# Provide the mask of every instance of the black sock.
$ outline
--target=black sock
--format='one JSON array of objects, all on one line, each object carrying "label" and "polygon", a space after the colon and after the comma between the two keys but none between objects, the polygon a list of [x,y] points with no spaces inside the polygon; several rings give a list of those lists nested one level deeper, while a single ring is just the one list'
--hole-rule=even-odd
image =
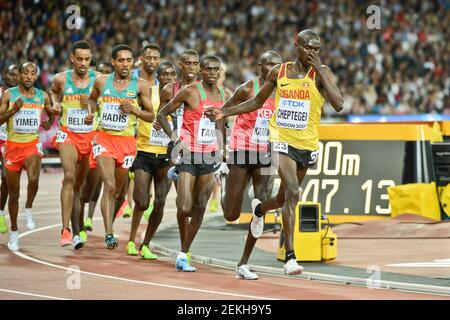
[{"label": "black sock", "polygon": [[295,254],[293,250],[289,250],[291,251],[287,251],[286,254],[285,263],[286,263],[291,259],[295,259],[296,261],[296,257]]},{"label": "black sock", "polygon": [[264,215],[261,211],[261,207],[262,203],[261,203],[257,205],[255,209],[255,215],[258,217],[262,217]]}]

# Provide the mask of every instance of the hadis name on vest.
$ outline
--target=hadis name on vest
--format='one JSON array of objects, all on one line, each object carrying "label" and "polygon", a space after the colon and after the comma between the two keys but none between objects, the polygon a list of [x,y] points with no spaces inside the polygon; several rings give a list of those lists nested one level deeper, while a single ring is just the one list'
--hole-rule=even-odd
[{"label": "hadis name on vest", "polygon": [[309,90],[303,90],[299,89],[295,90],[289,89],[280,89],[280,95],[282,98],[297,99],[309,100],[310,98]]}]

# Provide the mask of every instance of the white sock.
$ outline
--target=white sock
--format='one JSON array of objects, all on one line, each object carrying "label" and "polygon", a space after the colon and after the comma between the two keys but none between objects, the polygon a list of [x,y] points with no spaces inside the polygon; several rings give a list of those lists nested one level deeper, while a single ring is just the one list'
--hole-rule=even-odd
[{"label": "white sock", "polygon": [[19,237],[19,232],[17,231],[10,231],[10,239],[18,239]]},{"label": "white sock", "polygon": [[186,253],[182,252],[180,252],[177,257],[177,258],[182,259],[187,259],[187,257]]},{"label": "white sock", "polygon": [[3,210],[0,210],[0,216],[5,216],[5,214]]},{"label": "white sock", "polygon": [[25,208],[25,214],[27,214],[31,215],[32,213],[32,208]]}]

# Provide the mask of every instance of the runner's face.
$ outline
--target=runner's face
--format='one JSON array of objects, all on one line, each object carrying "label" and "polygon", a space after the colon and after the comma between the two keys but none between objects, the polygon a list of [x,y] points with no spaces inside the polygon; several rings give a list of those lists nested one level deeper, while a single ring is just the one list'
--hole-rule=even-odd
[{"label": "runner's face", "polygon": [[114,68],[115,73],[122,78],[125,78],[129,76],[131,72],[133,65],[134,60],[131,52],[127,50],[120,50],[117,54],[117,55],[116,59],[112,59],[111,62]]},{"label": "runner's face", "polygon": [[161,84],[161,87],[163,87],[167,84],[175,82],[177,75],[176,71],[173,67],[167,66],[169,67],[164,68],[158,76],[158,79]]},{"label": "runner's face", "polygon": [[149,49],[147,49],[143,54],[141,58],[142,64],[143,62],[143,67],[147,72],[151,74],[155,72],[160,63],[161,55],[157,50]]},{"label": "runner's face", "polygon": [[185,60],[179,63],[181,70],[181,72],[184,78],[187,79],[191,80],[196,78],[200,68],[199,59],[197,56],[191,55],[186,55],[183,60]]},{"label": "runner's face", "polygon": [[73,67],[75,71],[78,75],[83,75],[87,73],[89,67],[91,62],[92,54],[90,49],[76,49],[75,51],[70,57]]},{"label": "runner's face", "polygon": [[19,83],[19,70],[18,67],[10,69],[8,68],[4,75],[4,80],[6,85],[10,87],[13,87],[18,85]]},{"label": "runner's face", "polygon": [[210,61],[206,61],[202,69],[201,70],[203,79],[206,83],[211,84],[215,84],[218,80],[220,76],[221,71],[220,70],[220,63],[216,61],[212,60],[208,60]]},{"label": "runner's face", "polygon": [[265,79],[273,67],[277,65],[282,63],[282,59],[276,56],[269,56],[268,58],[263,60],[260,64],[260,69],[263,79]]},{"label": "runner's face", "polygon": [[24,88],[28,89],[32,87],[37,79],[37,73],[36,66],[32,64],[27,64],[26,66],[22,68],[22,72],[20,74],[20,83]]},{"label": "runner's face", "polygon": [[307,60],[308,56],[310,53],[314,53],[318,54],[320,53],[321,45],[320,40],[316,38],[308,38],[303,41],[300,39],[297,40],[297,44],[296,45],[297,49],[298,57],[303,65],[308,65]]}]

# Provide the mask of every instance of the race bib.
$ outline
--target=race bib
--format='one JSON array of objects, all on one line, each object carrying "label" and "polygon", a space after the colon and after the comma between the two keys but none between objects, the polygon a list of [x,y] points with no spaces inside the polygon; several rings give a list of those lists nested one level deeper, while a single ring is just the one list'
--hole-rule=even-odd
[{"label": "race bib", "polygon": [[56,135],[56,143],[61,143],[65,142],[66,138],[67,140],[68,134],[62,131],[58,131]]},{"label": "race bib", "polygon": [[39,127],[40,126],[41,110],[35,109],[25,109],[21,108],[14,116],[13,121],[13,128],[14,132],[18,133],[29,134],[38,133]]},{"label": "race bib", "polygon": [[273,142],[272,145],[272,151],[276,152],[287,153],[288,153],[288,143],[286,142]]},{"label": "race bib", "polygon": [[94,128],[94,124],[93,123],[89,125],[85,124],[85,119],[89,112],[87,109],[77,108],[69,108],[67,112],[67,125],[68,129],[74,132],[79,133],[83,133],[92,132]]},{"label": "race bib", "polygon": [[95,158],[99,156],[103,152],[103,148],[102,145],[98,144],[94,146],[93,147],[93,158]]},{"label": "race bib", "polygon": [[37,143],[36,146],[38,153],[42,155],[42,156],[44,155],[43,144],[41,143]]},{"label": "race bib", "polygon": [[252,144],[268,144],[269,142],[269,131],[268,127],[269,123],[269,119],[258,117],[256,120],[251,139]]},{"label": "race bib", "polygon": [[[166,146],[170,143],[170,139],[163,129],[157,130],[152,125],[152,129],[150,134],[149,143],[151,145],[162,146]],[[173,131],[173,123],[169,121],[169,125]]]},{"label": "race bib", "polygon": [[215,131],[215,123],[211,122],[209,118],[201,118],[199,122],[199,126],[197,138],[197,142],[198,144],[207,145],[215,144],[217,141],[217,139]]},{"label": "race bib", "polygon": [[307,128],[310,110],[310,101],[304,100],[295,100],[283,98],[279,99],[277,114],[276,112],[276,125],[280,128],[292,129],[297,130],[303,130]]},{"label": "race bib", "polygon": [[7,140],[6,122],[4,124],[0,126],[0,140]]},{"label": "race bib", "polygon": [[101,115],[101,127],[105,129],[120,131],[126,130],[128,124],[129,114],[127,113],[122,113],[118,103],[116,104],[108,103],[110,104],[104,104]]},{"label": "race bib", "polygon": [[124,161],[122,165],[122,168],[129,169],[133,164],[135,157],[136,156],[125,156],[124,159]]}]

